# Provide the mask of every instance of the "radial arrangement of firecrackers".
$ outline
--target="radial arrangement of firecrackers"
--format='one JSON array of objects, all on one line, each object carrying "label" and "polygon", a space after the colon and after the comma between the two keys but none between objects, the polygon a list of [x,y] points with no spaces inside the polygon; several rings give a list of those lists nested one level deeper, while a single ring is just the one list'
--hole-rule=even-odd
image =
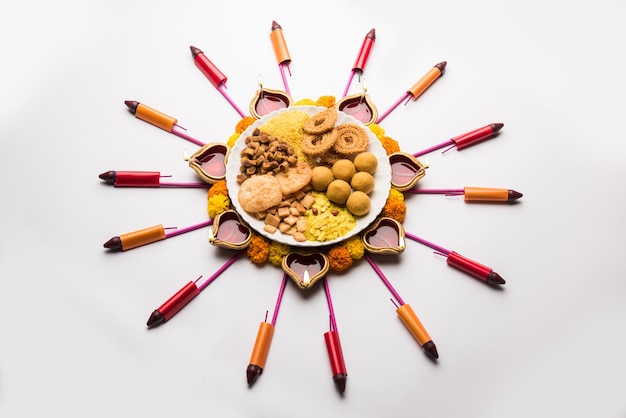
[{"label": "radial arrangement of firecrackers", "polygon": [[[161,173],[150,171],[107,171],[99,176],[105,183],[118,187],[154,187],[207,188],[207,220],[179,229],[169,229],[159,225],[115,236],[103,244],[110,251],[125,251],[196,230],[209,228],[209,241],[212,245],[232,250],[233,256],[208,278],[199,277],[188,283],[157,308],[149,317],[147,327],[151,328],[165,323],[197,296],[224,271],[245,255],[251,263],[269,265],[282,270],[283,276],[272,318],[261,322],[246,372],[247,384],[252,385],[264,371],[286,283],[294,283],[305,292],[320,282],[324,289],[330,316],[329,331],[324,334],[334,383],[340,392],[345,392],[348,375],[342,352],[331,296],[328,273],[345,271],[362,259],[366,260],[390,292],[399,318],[426,354],[434,360],[439,357],[436,345],[410,305],[403,300],[371,255],[401,254],[405,248],[405,240],[409,239],[431,248],[446,259],[447,264],[488,285],[499,286],[506,284],[504,279],[491,268],[453,251],[404,230],[403,224],[406,213],[405,194],[440,194],[464,197],[465,202],[484,202],[513,203],[523,196],[520,192],[507,189],[472,187],[452,189],[425,189],[416,185],[425,174],[425,166],[416,158],[437,150],[463,149],[496,136],[503,127],[503,123],[492,123],[413,153],[404,152],[397,141],[389,136],[379,124],[401,103],[416,100],[444,74],[447,63],[443,61],[434,65],[388,109],[380,114],[369,95],[362,76],[377,35],[373,28],[367,33],[351,70],[342,96],[338,101],[333,95],[322,95],[316,100],[306,98],[294,102],[288,83],[291,59],[281,27],[275,20],[271,26],[270,37],[285,90],[266,89],[261,82],[249,106],[250,114],[246,114],[225,91],[227,78],[198,47],[190,46],[193,62],[241,118],[232,136],[223,142],[205,143],[187,134],[186,130],[178,125],[177,119],[135,100],[125,100],[128,110],[137,118],[201,147],[188,159],[188,164],[198,175],[200,181],[183,183],[162,181]],[[381,149],[376,161],[390,177],[383,176],[384,196],[379,206],[372,207],[371,221],[363,222],[355,233],[329,241],[307,245],[295,240],[274,239],[272,233],[264,233],[265,225],[249,218],[235,203],[238,185],[229,162],[240,157],[230,152],[257,131],[260,123],[282,112],[300,110],[307,112],[310,119],[328,109],[365,128],[369,137],[369,147]],[[291,199],[295,214],[318,213],[309,194],[312,188],[308,185],[295,192],[301,197]],[[362,85],[362,94],[347,95],[356,75]],[[287,234],[296,236],[291,228]],[[286,164],[283,171],[292,169]]]}]

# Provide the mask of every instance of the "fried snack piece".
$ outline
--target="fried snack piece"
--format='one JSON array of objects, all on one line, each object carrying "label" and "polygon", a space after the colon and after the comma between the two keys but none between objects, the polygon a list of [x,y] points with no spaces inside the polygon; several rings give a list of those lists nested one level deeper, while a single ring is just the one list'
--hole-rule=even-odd
[{"label": "fried snack piece", "polygon": [[252,176],[241,183],[238,194],[238,201],[244,211],[254,213],[264,211],[281,203],[283,195],[279,182],[273,175],[269,174]]},{"label": "fried snack piece", "polygon": [[358,125],[346,123],[337,126],[337,138],[333,146],[333,148],[337,153],[345,155],[352,155],[366,151],[368,147],[369,139],[367,133]]},{"label": "fried snack piece", "polygon": [[311,117],[303,124],[302,128],[304,132],[315,135],[323,133],[333,128],[337,120],[338,116],[337,111],[332,108],[328,108],[316,114]]},{"label": "fried snack piece", "polygon": [[312,174],[312,170],[308,163],[304,162],[298,162],[295,167],[289,167],[286,171],[278,173],[274,176],[278,182],[283,195],[289,195],[301,189],[311,181]]}]

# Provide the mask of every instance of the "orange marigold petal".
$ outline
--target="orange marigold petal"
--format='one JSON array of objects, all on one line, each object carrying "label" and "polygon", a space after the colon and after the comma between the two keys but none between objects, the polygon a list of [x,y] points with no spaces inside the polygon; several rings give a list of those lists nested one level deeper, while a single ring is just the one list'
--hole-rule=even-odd
[{"label": "orange marigold petal", "polygon": [[212,185],[209,189],[208,192],[208,197],[211,198],[212,196],[219,195],[228,195],[228,191],[226,181],[224,180],[220,180]]},{"label": "orange marigold petal", "polygon": [[381,212],[381,216],[388,217],[392,218],[401,223],[403,223],[406,215],[406,205],[404,201],[397,200],[393,199],[387,199],[386,203]]},{"label": "orange marigold petal", "polygon": [[270,252],[270,243],[265,239],[257,235],[253,235],[250,242],[249,246],[247,248],[247,255],[251,262],[256,264],[260,264],[264,263],[268,260]]},{"label": "orange marigold petal", "polygon": [[330,269],[337,272],[341,272],[349,268],[352,264],[353,260],[348,251],[345,247],[341,246],[337,246],[332,248],[327,254],[329,261],[329,265]]},{"label": "orange marigold petal", "polygon": [[392,138],[387,136],[385,136],[380,139],[383,147],[388,155],[389,155],[395,152],[399,152],[400,151],[400,147],[398,142]]},{"label": "orange marigold petal", "polygon": [[256,121],[256,119],[250,116],[247,116],[243,118],[237,123],[235,130],[236,133],[241,133]]},{"label": "orange marigold petal", "polygon": [[326,96],[322,96],[316,101],[315,105],[324,107],[329,108],[331,108],[335,106],[335,97],[331,95],[324,95]]}]

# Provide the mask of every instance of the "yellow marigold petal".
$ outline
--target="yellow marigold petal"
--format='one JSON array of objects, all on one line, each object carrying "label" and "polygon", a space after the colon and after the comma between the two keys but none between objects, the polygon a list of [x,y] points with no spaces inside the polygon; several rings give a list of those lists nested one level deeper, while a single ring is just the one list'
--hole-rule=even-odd
[{"label": "yellow marigold petal", "polygon": [[369,125],[370,132],[371,131],[377,138],[381,139],[385,134],[385,130],[378,125],[378,124],[373,123]]},{"label": "yellow marigold petal", "polygon": [[305,98],[295,102],[295,106],[311,106],[315,105],[315,101],[312,101],[314,100],[307,98]]},{"label": "yellow marigold petal", "polygon": [[350,256],[353,260],[357,260],[361,259],[364,255],[365,248],[360,236],[356,236],[349,239],[345,242],[345,246]]},{"label": "yellow marigold petal", "polygon": [[243,118],[237,123],[235,130],[235,132],[240,134],[257,120],[251,116],[247,116]]},{"label": "yellow marigold petal", "polygon": [[270,245],[269,259],[270,263],[276,266],[281,266],[283,258],[291,251],[290,247],[284,244],[273,241]]},{"label": "yellow marigold petal", "polygon": [[210,218],[213,219],[218,215],[223,212],[230,208],[230,201],[229,196],[220,195],[216,195],[209,198],[208,201],[207,210]]},{"label": "yellow marigold petal", "polygon": [[239,139],[241,134],[239,133],[235,133],[231,135],[227,141],[226,145],[232,148],[238,139]]},{"label": "yellow marigold petal", "polygon": [[404,201],[405,197],[403,193],[391,187],[388,198],[392,200]]}]

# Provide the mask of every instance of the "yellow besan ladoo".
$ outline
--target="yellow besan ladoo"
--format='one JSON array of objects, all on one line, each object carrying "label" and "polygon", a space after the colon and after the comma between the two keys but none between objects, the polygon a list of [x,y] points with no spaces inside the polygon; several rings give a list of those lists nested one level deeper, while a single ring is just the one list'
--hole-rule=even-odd
[{"label": "yellow besan ladoo", "polygon": [[352,178],[350,184],[353,190],[362,192],[369,195],[374,189],[375,185],[375,181],[373,176],[367,172],[363,171],[358,171]]},{"label": "yellow besan ladoo", "polygon": [[352,191],[349,183],[344,180],[336,179],[331,182],[328,187],[326,191],[326,195],[329,200],[334,203],[341,205],[345,204]]},{"label": "yellow besan ladoo", "polygon": [[354,162],[355,167],[357,171],[361,172],[366,172],[373,175],[377,169],[378,161],[376,157],[373,153],[365,151],[359,154],[355,157]]},{"label": "yellow besan ladoo", "polygon": [[317,166],[312,169],[311,176],[311,184],[314,190],[320,192],[326,191],[330,183],[334,180],[334,176],[331,169],[325,166]]},{"label": "yellow besan ladoo", "polygon": [[354,164],[351,160],[347,159],[340,159],[333,164],[331,169],[335,179],[343,180],[349,183],[351,179],[356,172],[356,169]]},{"label": "yellow besan ladoo", "polygon": [[369,196],[363,192],[359,191],[355,191],[351,193],[346,202],[346,207],[350,213],[356,216],[361,216],[366,215],[370,211],[371,205],[371,200]]}]

